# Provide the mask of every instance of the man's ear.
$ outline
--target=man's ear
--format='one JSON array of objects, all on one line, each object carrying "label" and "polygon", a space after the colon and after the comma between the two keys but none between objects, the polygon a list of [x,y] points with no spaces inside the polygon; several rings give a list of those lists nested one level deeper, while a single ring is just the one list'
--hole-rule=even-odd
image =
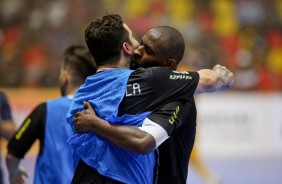
[{"label": "man's ear", "polygon": [[60,83],[65,85],[69,83],[70,81],[70,77],[68,72],[64,70],[65,71],[61,71],[60,76]]},{"label": "man's ear", "polygon": [[133,49],[129,43],[125,42],[122,44],[122,48],[123,52],[129,55],[132,55],[133,51]]},{"label": "man's ear", "polygon": [[165,67],[170,69],[175,70],[177,66],[177,64],[175,60],[176,59],[168,59],[165,63]]}]

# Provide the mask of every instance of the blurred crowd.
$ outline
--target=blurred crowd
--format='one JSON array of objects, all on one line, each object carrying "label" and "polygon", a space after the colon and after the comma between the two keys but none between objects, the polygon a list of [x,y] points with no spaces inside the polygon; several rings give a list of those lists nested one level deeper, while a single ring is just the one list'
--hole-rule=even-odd
[{"label": "blurred crowd", "polygon": [[282,1],[278,0],[48,0],[0,0],[0,86],[11,87],[52,87],[57,85],[57,80],[60,63],[64,49],[71,44],[84,44],[84,31],[90,21],[107,13],[117,13],[121,15],[126,23],[131,27],[137,39],[152,27],[160,25],[169,25],[179,29],[184,36],[186,43],[186,53],[179,70],[197,70],[203,68],[210,68],[217,63],[228,66],[235,74],[236,78],[233,90],[248,91],[282,91]]}]

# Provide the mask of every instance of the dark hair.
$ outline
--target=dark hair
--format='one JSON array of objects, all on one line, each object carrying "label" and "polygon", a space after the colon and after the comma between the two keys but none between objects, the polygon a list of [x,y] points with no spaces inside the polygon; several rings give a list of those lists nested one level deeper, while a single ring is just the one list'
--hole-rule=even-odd
[{"label": "dark hair", "polygon": [[128,42],[130,43],[128,31],[124,28],[122,19],[120,15],[115,15],[107,14],[101,18],[91,22],[89,26],[85,29],[85,40],[90,52],[94,58],[98,67],[104,64],[114,63],[118,61],[121,56],[120,51],[124,42]]},{"label": "dark hair", "polygon": [[87,77],[92,75],[96,73],[97,67],[95,62],[93,58],[88,50],[85,46],[78,45],[74,45],[69,47],[65,50],[64,56],[63,69],[67,70],[72,75],[73,81],[71,81],[75,84],[81,84]]},{"label": "dark hair", "polygon": [[167,59],[175,59],[177,63],[178,64],[182,59],[184,54],[185,46],[185,42],[183,37],[181,33],[176,29],[172,27],[168,26],[159,26],[155,28],[153,28],[153,29],[158,32],[162,35],[162,42],[160,43],[167,42],[164,44],[159,44],[158,48],[159,46],[160,48],[164,58]]}]

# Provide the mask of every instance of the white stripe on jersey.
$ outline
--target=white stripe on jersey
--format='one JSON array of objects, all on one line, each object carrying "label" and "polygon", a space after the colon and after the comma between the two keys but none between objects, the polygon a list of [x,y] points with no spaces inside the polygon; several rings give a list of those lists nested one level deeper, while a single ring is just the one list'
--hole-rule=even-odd
[{"label": "white stripe on jersey", "polygon": [[156,148],[160,145],[168,138],[169,138],[168,134],[165,129],[158,124],[147,118],[143,121],[143,122],[142,126],[138,128],[141,130],[148,133],[153,136],[156,142]]}]

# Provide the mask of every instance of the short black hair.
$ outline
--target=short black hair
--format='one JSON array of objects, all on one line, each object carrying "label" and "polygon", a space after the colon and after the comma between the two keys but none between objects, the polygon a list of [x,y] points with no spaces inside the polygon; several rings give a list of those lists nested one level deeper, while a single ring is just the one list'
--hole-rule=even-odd
[{"label": "short black hair", "polygon": [[97,67],[93,57],[91,55],[87,47],[80,45],[72,45],[65,50],[64,56],[63,69],[66,70],[71,74],[73,79],[73,83],[77,84],[81,84],[87,77],[92,75],[96,73],[97,69]]},{"label": "short black hair", "polygon": [[183,37],[181,33],[176,29],[172,27],[168,26],[159,26],[152,29],[155,29],[153,30],[159,32],[162,36],[162,42],[168,42],[165,44],[159,44],[158,47],[160,48],[161,52],[161,53],[166,60],[169,59],[175,59],[177,63],[178,64],[182,59],[184,55],[185,47],[185,42]]},{"label": "short black hair", "polygon": [[115,63],[119,60],[121,56],[120,51],[124,42],[128,42],[130,43],[128,31],[124,28],[122,18],[120,15],[112,14],[107,14],[101,18],[91,22],[85,31],[85,40],[90,52],[94,58],[98,67],[104,64]]}]

